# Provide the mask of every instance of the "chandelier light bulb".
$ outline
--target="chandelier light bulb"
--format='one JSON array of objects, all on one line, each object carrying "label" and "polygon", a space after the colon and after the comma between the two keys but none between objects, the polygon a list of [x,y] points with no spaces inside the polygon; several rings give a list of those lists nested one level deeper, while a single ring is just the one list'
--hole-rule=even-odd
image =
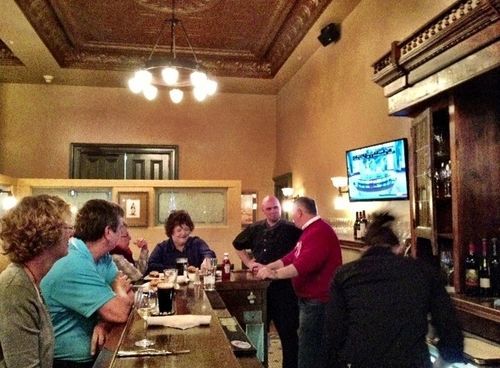
[{"label": "chandelier light bulb", "polygon": [[203,72],[196,70],[190,74],[190,80],[192,84],[196,87],[201,86],[205,84],[207,80],[207,75]]},{"label": "chandelier light bulb", "polygon": [[167,85],[171,86],[177,83],[179,77],[179,73],[177,69],[173,67],[167,67],[162,70],[161,74],[164,81]]},{"label": "chandelier light bulb", "polygon": [[143,93],[146,99],[150,100],[150,101],[155,99],[156,98],[158,93],[158,89],[154,86],[150,84],[149,84],[145,86],[143,90]]},{"label": "chandelier light bulb", "polygon": [[183,98],[183,94],[184,94],[182,90],[176,88],[169,91],[170,98],[172,102],[177,104],[181,102]]},{"label": "chandelier light bulb", "polygon": [[17,200],[14,196],[10,195],[6,197],[5,197],[2,202],[2,207],[4,210],[8,210],[12,208],[17,204]]},{"label": "chandelier light bulb", "polygon": [[208,79],[206,83],[206,90],[208,95],[210,96],[214,95],[217,90],[218,85],[216,81],[209,79]]},{"label": "chandelier light bulb", "polygon": [[202,86],[195,86],[193,89],[193,94],[196,100],[200,102],[204,101],[206,99],[207,95],[207,93],[206,88],[205,88]]},{"label": "chandelier light bulb", "polygon": [[142,87],[142,83],[135,77],[133,77],[128,80],[128,86],[132,93],[137,94],[141,92],[143,88]]},{"label": "chandelier light bulb", "polygon": [[135,78],[140,82],[142,87],[145,88],[147,87],[145,86],[151,84],[152,80],[152,75],[149,71],[145,70],[140,70],[135,73]]},{"label": "chandelier light bulb", "polygon": [[[159,93],[158,88],[160,87],[168,89],[171,102],[177,104],[183,100],[185,91],[192,91],[194,99],[198,101],[203,101],[209,96],[214,95],[218,87],[217,82],[208,78],[208,76],[204,71],[203,65],[199,63],[194,50],[184,26],[182,20],[175,18],[175,0],[172,0],[171,16],[164,21],[159,31],[155,42],[146,61],[140,69],[136,71],[132,78],[127,81],[129,89],[135,94],[142,93],[147,100],[154,100]],[[182,50],[183,54],[189,51],[193,60],[176,59],[176,29],[180,29],[187,45],[190,49]],[[168,56],[157,57],[153,57],[155,52],[160,48],[161,41],[165,36],[164,31],[170,30],[169,38],[170,52]]]}]

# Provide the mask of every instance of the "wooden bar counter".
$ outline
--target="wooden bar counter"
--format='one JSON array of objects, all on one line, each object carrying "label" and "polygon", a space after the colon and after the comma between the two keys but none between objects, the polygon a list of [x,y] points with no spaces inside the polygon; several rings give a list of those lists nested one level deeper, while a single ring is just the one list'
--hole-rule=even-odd
[{"label": "wooden bar counter", "polygon": [[190,350],[190,353],[156,356],[124,357],[118,357],[116,352],[121,351],[141,350],[133,344],[144,337],[143,321],[135,311],[130,315],[127,323],[114,328],[110,335],[102,358],[97,366],[102,367],[124,368],[131,367],[146,367],[150,368],[161,367],[183,368],[204,367],[233,367],[254,368],[263,367],[255,356],[236,357],[233,353],[230,343],[227,339],[218,317],[230,317],[229,312],[225,309],[214,310],[201,285],[190,284],[186,286],[181,286],[176,292],[176,314],[212,315],[210,326],[202,326],[183,330],[159,326],[149,326],[148,331],[148,338],[155,341],[154,349],[163,349],[171,351]]},{"label": "wooden bar counter", "polygon": [[[257,331],[254,330],[255,338],[261,342],[260,346],[256,346],[262,356],[264,367],[268,366],[268,343],[267,304],[267,288],[270,284],[270,280],[262,280],[255,278],[252,272],[248,270],[236,270],[231,272],[230,280],[224,281],[216,282],[216,290],[223,302],[225,307],[237,320],[244,331],[248,329],[257,328]],[[211,304],[215,308],[214,303]]]}]

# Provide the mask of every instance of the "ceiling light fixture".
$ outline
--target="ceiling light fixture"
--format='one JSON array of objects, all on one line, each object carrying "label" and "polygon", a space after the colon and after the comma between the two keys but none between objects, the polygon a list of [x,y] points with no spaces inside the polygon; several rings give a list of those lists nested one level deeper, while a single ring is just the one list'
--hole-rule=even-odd
[{"label": "ceiling light fixture", "polygon": [[[193,94],[196,100],[201,102],[209,96],[214,95],[217,89],[217,82],[209,78],[207,74],[200,65],[183,24],[180,19],[175,18],[175,0],[172,0],[172,9],[171,18],[165,20],[161,28],[155,43],[143,68],[135,72],[134,76],[128,81],[129,88],[133,93],[138,94],[142,92],[146,99],[153,100],[157,97],[158,91],[158,87],[168,88],[171,101],[175,103],[180,103],[184,96],[184,90],[192,89]],[[176,26],[180,27],[191,52],[193,60],[177,58],[176,45]],[[170,25],[170,55],[165,58],[152,58],[158,46],[161,38],[167,25]]]}]

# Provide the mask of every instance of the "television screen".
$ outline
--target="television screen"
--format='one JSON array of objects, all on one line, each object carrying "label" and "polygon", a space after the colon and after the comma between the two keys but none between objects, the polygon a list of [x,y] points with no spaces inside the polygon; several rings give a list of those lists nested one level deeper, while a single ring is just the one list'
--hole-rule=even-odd
[{"label": "television screen", "polygon": [[408,199],[408,185],[407,140],[403,138],[395,140],[346,151],[347,171],[350,201],[367,201],[404,200]]}]

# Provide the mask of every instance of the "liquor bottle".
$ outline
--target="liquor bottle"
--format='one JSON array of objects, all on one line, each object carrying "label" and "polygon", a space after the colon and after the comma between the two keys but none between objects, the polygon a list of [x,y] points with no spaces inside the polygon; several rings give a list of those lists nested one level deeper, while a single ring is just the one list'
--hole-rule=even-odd
[{"label": "liquor bottle", "polygon": [[490,269],[488,259],[487,247],[488,249],[487,239],[483,238],[482,241],[482,255],[480,263],[479,272],[480,296],[483,297],[489,297],[491,294],[491,284]]},{"label": "liquor bottle", "polygon": [[445,166],[444,174],[445,172],[444,190],[445,194],[443,195],[446,197],[451,197],[451,159]]},{"label": "liquor bottle", "polygon": [[436,198],[440,198],[441,196],[441,190],[442,184],[438,169],[437,171],[436,169],[433,177],[434,181],[435,195]]},{"label": "liquor bottle", "polygon": [[359,216],[359,212],[356,212],[356,219],[353,226],[354,234],[354,239],[357,240],[359,239],[359,231],[360,223]]},{"label": "liquor bottle", "polygon": [[364,211],[363,209],[362,214],[360,221],[360,238],[364,240],[365,238],[368,226],[368,219],[367,221],[365,210]]},{"label": "liquor bottle", "polygon": [[225,281],[230,280],[230,276],[231,264],[229,259],[229,255],[228,253],[224,253],[224,255],[222,263],[222,280]]},{"label": "liquor bottle", "polygon": [[492,244],[492,249],[490,261],[490,266],[491,288],[492,296],[496,297],[500,297],[500,258],[498,253],[497,242],[497,238],[494,238],[491,240]]},{"label": "liquor bottle", "polygon": [[468,247],[469,249],[469,253],[465,259],[465,294],[472,296],[477,296],[479,293],[479,263],[475,254],[475,246],[473,242],[470,242]]}]

